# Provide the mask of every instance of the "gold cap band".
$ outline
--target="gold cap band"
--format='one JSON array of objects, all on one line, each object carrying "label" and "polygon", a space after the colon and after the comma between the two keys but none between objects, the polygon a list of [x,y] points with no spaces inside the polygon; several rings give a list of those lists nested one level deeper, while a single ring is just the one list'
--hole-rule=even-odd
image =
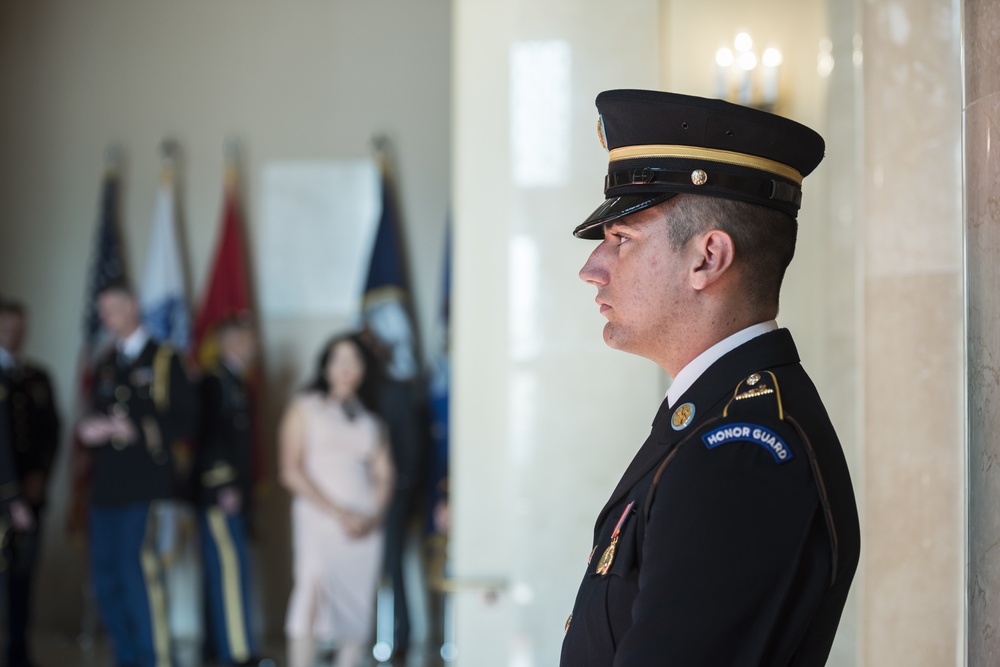
[{"label": "gold cap band", "polygon": [[801,185],[803,178],[800,172],[787,165],[760,157],[729,151],[678,145],[640,145],[620,147],[610,151],[610,162],[639,158],[675,158],[698,159],[737,165],[752,168],[781,176]]}]

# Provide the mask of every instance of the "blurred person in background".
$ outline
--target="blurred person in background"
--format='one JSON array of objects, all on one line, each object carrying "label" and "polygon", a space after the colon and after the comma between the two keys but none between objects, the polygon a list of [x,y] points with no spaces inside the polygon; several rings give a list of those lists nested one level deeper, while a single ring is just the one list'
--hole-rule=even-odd
[{"label": "blurred person in background", "polygon": [[17,490],[19,496],[11,505],[11,522],[15,530],[9,533],[6,568],[7,626],[8,630],[7,667],[27,667],[32,665],[27,638],[31,607],[31,590],[39,555],[42,518],[49,478],[58,444],[60,424],[49,376],[44,369],[22,358],[21,350],[25,337],[27,317],[24,305],[11,301],[0,301],[0,403],[5,415],[0,420],[0,447],[6,451],[9,459],[0,461],[0,465],[6,468],[3,476],[10,477],[11,491]]},{"label": "blurred person in background", "polygon": [[231,318],[217,328],[219,358],[215,365],[207,369],[201,381],[200,425],[195,467],[196,500],[199,508],[199,531],[202,548],[204,582],[207,605],[208,637],[214,657],[223,665],[258,665],[250,615],[250,576],[248,536],[252,487],[251,459],[253,439],[254,408],[247,382],[258,355],[258,341],[250,318]]},{"label": "blurred person in background", "polygon": [[384,540],[383,522],[392,494],[394,473],[384,424],[377,414],[379,367],[368,347],[355,335],[336,336],[321,351],[314,380],[288,406],[280,427],[280,480],[292,495],[294,581],[285,626],[290,667],[314,667],[316,638],[337,643],[336,667],[357,667],[370,639],[374,618],[376,588],[382,564]]},{"label": "blurred person in background", "polygon": [[98,310],[103,326],[115,338],[115,345],[97,362],[90,409],[78,425],[78,437],[92,452],[92,474],[90,487],[89,542],[90,568],[97,604],[105,630],[113,643],[115,666],[170,667],[172,660],[164,586],[162,556],[158,547],[157,502],[175,498],[183,485],[176,470],[174,445],[193,434],[197,418],[197,394],[177,354],[168,346],[154,341],[140,324],[139,303],[125,284],[111,284],[98,294]]}]

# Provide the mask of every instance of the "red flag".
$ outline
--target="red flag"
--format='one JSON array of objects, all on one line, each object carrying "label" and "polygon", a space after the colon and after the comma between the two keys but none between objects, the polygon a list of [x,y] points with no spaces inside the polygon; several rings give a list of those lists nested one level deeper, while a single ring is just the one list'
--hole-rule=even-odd
[{"label": "red flag", "polygon": [[214,362],[218,353],[212,334],[214,328],[223,321],[231,317],[249,315],[252,311],[244,240],[234,172],[231,167],[227,170],[225,197],[221,232],[205,294],[196,318],[194,330],[194,346],[199,364],[204,367]]},{"label": "red flag", "polygon": [[[242,216],[239,206],[235,165],[228,165],[226,175],[226,183],[221,230],[212,267],[202,301],[195,320],[193,346],[198,364],[204,369],[216,364],[219,352],[215,328],[230,317],[250,317],[253,311],[246,248],[243,232]],[[258,483],[263,480],[265,467],[259,427],[255,428],[253,448],[251,455],[254,481]],[[251,389],[251,399],[254,406],[261,406],[260,395],[261,380],[259,368],[248,381]]]}]

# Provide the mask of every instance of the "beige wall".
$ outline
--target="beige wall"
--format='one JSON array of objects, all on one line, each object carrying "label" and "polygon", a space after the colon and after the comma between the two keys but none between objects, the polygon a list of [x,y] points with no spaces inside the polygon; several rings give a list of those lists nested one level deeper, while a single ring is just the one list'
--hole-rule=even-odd
[{"label": "beige wall", "polygon": [[[276,2],[236,0],[136,3],[125,0],[63,1],[0,4],[0,247],[0,293],[24,299],[32,311],[28,353],[52,367],[63,414],[71,417],[74,360],[80,341],[80,320],[106,146],[117,141],[126,153],[122,207],[128,261],[133,279],[142,273],[159,167],[159,143],[166,135],[178,139],[184,153],[180,171],[181,213],[195,301],[199,298],[215,241],[221,206],[224,140],[234,136],[244,145],[244,201],[253,256],[259,256],[257,214],[261,165],[275,160],[356,158],[371,155],[370,139],[385,132],[394,145],[404,228],[423,340],[428,342],[439,299],[444,226],[449,206],[449,2],[442,0],[364,2],[360,0]],[[43,562],[39,621],[67,632],[78,628],[83,558],[67,545],[61,531],[65,498],[65,458],[59,460]],[[266,425],[270,430],[290,388],[300,383],[322,338],[345,323],[333,320],[265,320],[264,331],[270,379]],[[289,579],[285,494],[273,484],[258,519],[260,560],[268,573],[263,594],[270,632],[279,632]]]}]

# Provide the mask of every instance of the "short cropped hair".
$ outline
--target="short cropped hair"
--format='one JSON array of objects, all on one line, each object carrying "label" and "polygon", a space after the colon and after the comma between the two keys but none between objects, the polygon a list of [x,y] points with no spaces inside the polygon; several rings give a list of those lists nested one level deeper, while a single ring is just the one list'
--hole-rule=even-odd
[{"label": "short cropped hair", "polygon": [[127,282],[119,280],[115,280],[102,285],[97,291],[97,296],[98,298],[107,294],[114,293],[133,298],[135,298],[135,294]]},{"label": "short cropped hair", "polygon": [[781,284],[786,270],[794,255],[797,232],[797,221],[782,211],[756,204],[716,197],[678,195],[670,211],[668,235],[673,250],[680,250],[696,235],[715,229],[725,232],[732,238],[735,248],[734,265],[742,265],[744,286],[750,303],[759,308],[777,308]]}]

